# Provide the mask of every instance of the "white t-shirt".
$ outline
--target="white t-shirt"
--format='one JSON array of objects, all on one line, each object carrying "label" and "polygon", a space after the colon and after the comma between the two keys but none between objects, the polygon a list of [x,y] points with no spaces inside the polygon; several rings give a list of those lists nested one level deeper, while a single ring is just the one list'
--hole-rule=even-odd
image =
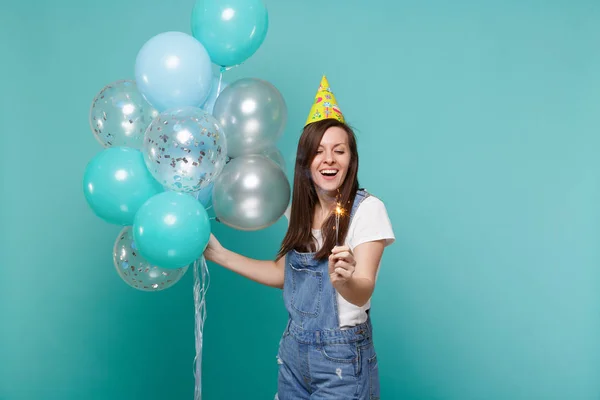
[{"label": "white t-shirt", "polygon": [[[361,202],[352,218],[346,238],[345,244],[352,250],[362,243],[379,240],[385,240],[385,246],[392,244],[395,240],[393,229],[384,203],[375,196],[371,195]],[[360,307],[348,302],[338,292],[337,296],[340,327],[345,328],[351,327],[367,321],[367,316],[366,312],[370,307],[370,299],[364,306]],[[312,232],[318,243],[318,247],[322,246],[323,241],[321,231],[313,229]],[[284,212],[289,224],[290,208]]]}]

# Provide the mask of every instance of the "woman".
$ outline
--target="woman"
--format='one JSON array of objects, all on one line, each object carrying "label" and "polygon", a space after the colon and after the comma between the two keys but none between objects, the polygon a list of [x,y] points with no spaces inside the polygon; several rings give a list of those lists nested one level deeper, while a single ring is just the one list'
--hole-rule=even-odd
[{"label": "woman", "polygon": [[[289,314],[289,320],[280,343],[278,358],[279,365],[278,400],[321,399],[379,399],[379,380],[376,354],[372,339],[372,330],[368,312],[379,266],[384,248],[395,240],[393,231],[384,204],[358,187],[358,155],[354,132],[346,125],[325,77],[323,77],[308,120],[298,144],[289,227],[275,261],[260,261],[251,259],[225,249],[212,234],[205,254],[206,258],[248,278],[268,286],[283,289],[284,302]],[[340,210],[338,228],[336,233],[336,209]]]}]

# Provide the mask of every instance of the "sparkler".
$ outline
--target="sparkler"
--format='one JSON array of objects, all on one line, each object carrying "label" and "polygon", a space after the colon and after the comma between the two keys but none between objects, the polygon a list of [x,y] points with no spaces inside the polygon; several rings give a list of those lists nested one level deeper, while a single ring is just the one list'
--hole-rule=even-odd
[{"label": "sparkler", "polygon": [[339,219],[342,214],[343,216],[344,211],[339,202],[336,205],[335,213],[336,223],[335,227],[336,235],[336,246],[339,245]]},{"label": "sparkler", "polygon": [[336,200],[335,217],[335,224],[336,222],[335,228],[336,240],[335,242],[337,247],[339,244],[339,222],[340,216],[344,215],[344,210],[341,204],[340,200],[341,194],[340,195],[340,190],[338,187],[337,192]]}]

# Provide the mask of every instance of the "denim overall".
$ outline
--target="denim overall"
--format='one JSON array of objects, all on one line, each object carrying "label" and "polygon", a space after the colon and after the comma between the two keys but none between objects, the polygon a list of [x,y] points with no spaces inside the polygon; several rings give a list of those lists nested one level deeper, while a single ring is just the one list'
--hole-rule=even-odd
[{"label": "denim overall", "polygon": [[[328,271],[328,260],[318,261],[314,259],[314,253],[303,253],[292,251],[286,255],[285,276],[283,294],[285,305],[289,314],[289,321],[281,339],[277,360],[279,364],[278,391],[276,398],[280,400],[327,399],[349,400],[356,399],[379,399],[379,380],[376,353],[373,345],[370,319],[359,325],[346,329],[340,329],[338,316],[337,293],[331,283]],[[354,216],[356,210],[360,204],[370,194],[359,189],[352,207],[350,218]]]}]

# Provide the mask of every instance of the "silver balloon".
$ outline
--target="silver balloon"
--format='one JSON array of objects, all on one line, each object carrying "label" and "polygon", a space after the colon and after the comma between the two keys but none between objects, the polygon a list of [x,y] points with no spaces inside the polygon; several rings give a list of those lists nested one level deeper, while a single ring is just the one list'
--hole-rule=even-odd
[{"label": "silver balloon", "polygon": [[272,84],[266,81],[254,78],[243,78],[232,83],[219,94],[213,109],[213,114],[223,128],[227,136],[228,144],[228,156],[232,158],[250,154],[259,154],[264,150],[275,145],[283,133],[287,119],[287,108],[282,95]]},{"label": "silver balloon", "polygon": [[195,192],[208,186],[215,176],[219,174],[226,162],[227,142],[222,129],[215,118],[207,112],[199,108],[189,106],[181,108],[167,110],[163,112],[151,123],[146,131],[143,150],[145,162],[147,167],[156,180],[168,189],[181,192]]},{"label": "silver balloon", "polygon": [[140,255],[134,242],[132,228],[130,225],[121,230],[114,245],[113,254],[113,259],[114,265],[119,276],[129,285],[134,288],[144,291],[158,291],[166,289],[174,285],[181,279],[188,269],[188,266],[176,269],[168,269],[159,267],[151,264]]},{"label": "silver balloon", "polygon": [[239,157],[231,160],[216,179],[213,188],[213,206],[215,214],[219,221],[231,227],[239,230],[250,231],[266,228],[276,222],[284,213],[289,203],[291,192],[290,184],[281,168],[263,155],[249,155]]},{"label": "silver balloon", "polygon": [[265,156],[274,162],[285,172],[286,172],[286,167],[285,160],[282,153],[281,152],[277,147],[273,147],[263,151],[261,154]]},{"label": "silver balloon", "polygon": [[146,128],[159,113],[142,97],[138,91],[135,81],[129,80],[120,80],[104,87],[93,100],[89,114],[90,125],[95,137],[104,147],[123,146],[141,149]]}]

